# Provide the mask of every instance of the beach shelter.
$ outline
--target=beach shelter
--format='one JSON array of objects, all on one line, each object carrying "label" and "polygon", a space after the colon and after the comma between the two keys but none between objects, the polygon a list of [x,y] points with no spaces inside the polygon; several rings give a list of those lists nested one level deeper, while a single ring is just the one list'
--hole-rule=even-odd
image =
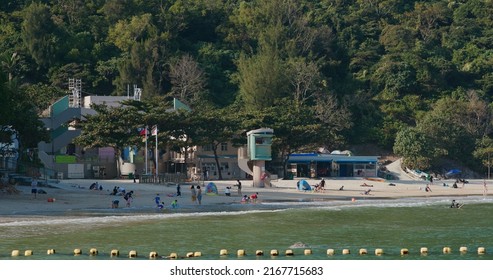
[{"label": "beach shelter", "polygon": [[217,186],[212,182],[211,182],[207,184],[206,189],[205,191],[207,195],[217,195],[218,193]]},{"label": "beach shelter", "polygon": [[456,175],[461,173],[461,170],[455,169],[453,169],[449,171],[445,174],[449,176],[452,175]]},{"label": "beach shelter", "polygon": [[445,175],[445,176],[450,178],[455,177],[456,177],[460,176],[462,172],[460,171],[462,170],[456,169],[452,169],[448,171]]},{"label": "beach shelter", "polygon": [[312,189],[308,182],[305,180],[300,180],[299,182],[298,180],[297,186],[298,190],[303,191],[308,191]]}]

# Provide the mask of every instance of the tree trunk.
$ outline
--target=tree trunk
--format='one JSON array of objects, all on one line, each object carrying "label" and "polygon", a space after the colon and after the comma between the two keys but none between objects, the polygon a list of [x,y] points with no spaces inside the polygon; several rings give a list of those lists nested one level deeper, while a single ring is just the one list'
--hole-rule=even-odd
[{"label": "tree trunk", "polygon": [[216,165],[218,172],[218,179],[220,180],[224,179],[222,177],[222,173],[220,167],[220,165],[217,153],[217,148],[220,143],[214,144],[213,142],[212,147],[212,148],[214,155],[214,160],[215,158]]}]

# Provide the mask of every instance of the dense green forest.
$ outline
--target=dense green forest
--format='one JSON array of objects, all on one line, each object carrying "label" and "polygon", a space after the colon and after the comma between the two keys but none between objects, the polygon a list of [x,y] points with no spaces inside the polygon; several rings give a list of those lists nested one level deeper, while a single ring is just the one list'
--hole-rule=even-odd
[{"label": "dense green forest", "polygon": [[[204,108],[232,108],[244,112],[269,112],[276,115],[277,122],[291,123],[298,130],[279,131],[286,134],[303,133],[303,128],[293,120],[307,111],[316,116],[317,136],[306,138],[306,142],[331,149],[366,143],[372,143],[403,156],[406,166],[424,169],[439,168],[441,159],[454,160],[484,174],[493,150],[492,131],[493,61],[493,0],[432,0],[424,1],[402,0],[133,0],[5,0],[0,2],[0,52],[2,76],[2,93],[17,93],[40,114],[57,97],[66,94],[69,77],[83,80],[83,95],[127,95],[127,85],[135,84],[143,89],[143,99],[176,97],[188,104],[198,113]],[[14,112],[2,99],[2,115]],[[2,124],[7,124],[13,120],[2,117]],[[304,143],[299,143],[296,148],[302,150]]]}]

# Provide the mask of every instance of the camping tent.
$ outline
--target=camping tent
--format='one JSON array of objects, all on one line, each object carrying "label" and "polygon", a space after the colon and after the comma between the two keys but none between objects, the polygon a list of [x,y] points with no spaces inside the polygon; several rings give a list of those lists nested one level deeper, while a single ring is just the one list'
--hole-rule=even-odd
[{"label": "camping tent", "polygon": [[207,184],[206,189],[205,191],[207,195],[217,195],[218,193],[217,186],[212,182],[211,182]]},{"label": "camping tent", "polygon": [[298,190],[303,191],[308,191],[312,189],[308,182],[305,180],[299,180],[297,184]]}]

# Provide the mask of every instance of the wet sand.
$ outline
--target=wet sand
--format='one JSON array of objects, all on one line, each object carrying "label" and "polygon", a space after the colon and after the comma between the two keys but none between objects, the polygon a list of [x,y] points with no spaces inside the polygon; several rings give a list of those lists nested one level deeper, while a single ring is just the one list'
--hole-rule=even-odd
[{"label": "wet sand", "polygon": [[[89,186],[96,180],[82,179],[63,180],[46,187],[41,187],[47,194],[37,194],[35,199],[30,186],[16,186],[20,194],[0,193],[0,212],[4,220],[24,216],[88,215],[104,215],[135,214],[177,211],[219,211],[256,208],[261,209],[272,207],[275,202],[294,203],[332,200],[354,202],[364,199],[394,199],[416,197],[428,197],[445,196],[449,197],[472,196],[481,196],[485,195],[484,182],[487,188],[491,188],[493,180],[471,180],[466,184],[459,183],[457,188],[452,188],[453,180],[434,181],[430,186],[431,192],[424,191],[428,182],[421,180],[409,180],[375,181],[362,178],[339,178],[335,179],[327,178],[325,190],[321,192],[309,191],[299,191],[296,186],[298,179],[273,181],[271,187],[258,188],[252,186],[252,181],[242,180],[242,195],[251,195],[258,192],[258,198],[256,202],[243,203],[235,185],[237,181],[212,181],[180,183],[182,196],[176,197],[176,183],[165,185],[135,183],[131,180],[98,180],[104,190],[90,190]],[[124,187],[126,191],[134,191],[134,198],[129,208],[122,196],[115,196],[110,194],[114,186]],[[202,205],[192,201],[190,191],[191,185],[201,185],[203,192]],[[218,195],[208,195],[203,184],[207,184],[213,182],[217,185]],[[158,210],[154,201],[158,193],[165,206],[163,210]],[[119,199],[119,208],[113,210],[110,203],[115,199]],[[307,179],[308,183],[313,186],[319,183],[321,179]],[[178,209],[171,209],[171,202],[178,199]],[[224,192],[227,186],[231,186],[231,196],[226,196]],[[369,195],[364,193],[370,189]],[[338,190],[343,186],[343,190]]]}]

